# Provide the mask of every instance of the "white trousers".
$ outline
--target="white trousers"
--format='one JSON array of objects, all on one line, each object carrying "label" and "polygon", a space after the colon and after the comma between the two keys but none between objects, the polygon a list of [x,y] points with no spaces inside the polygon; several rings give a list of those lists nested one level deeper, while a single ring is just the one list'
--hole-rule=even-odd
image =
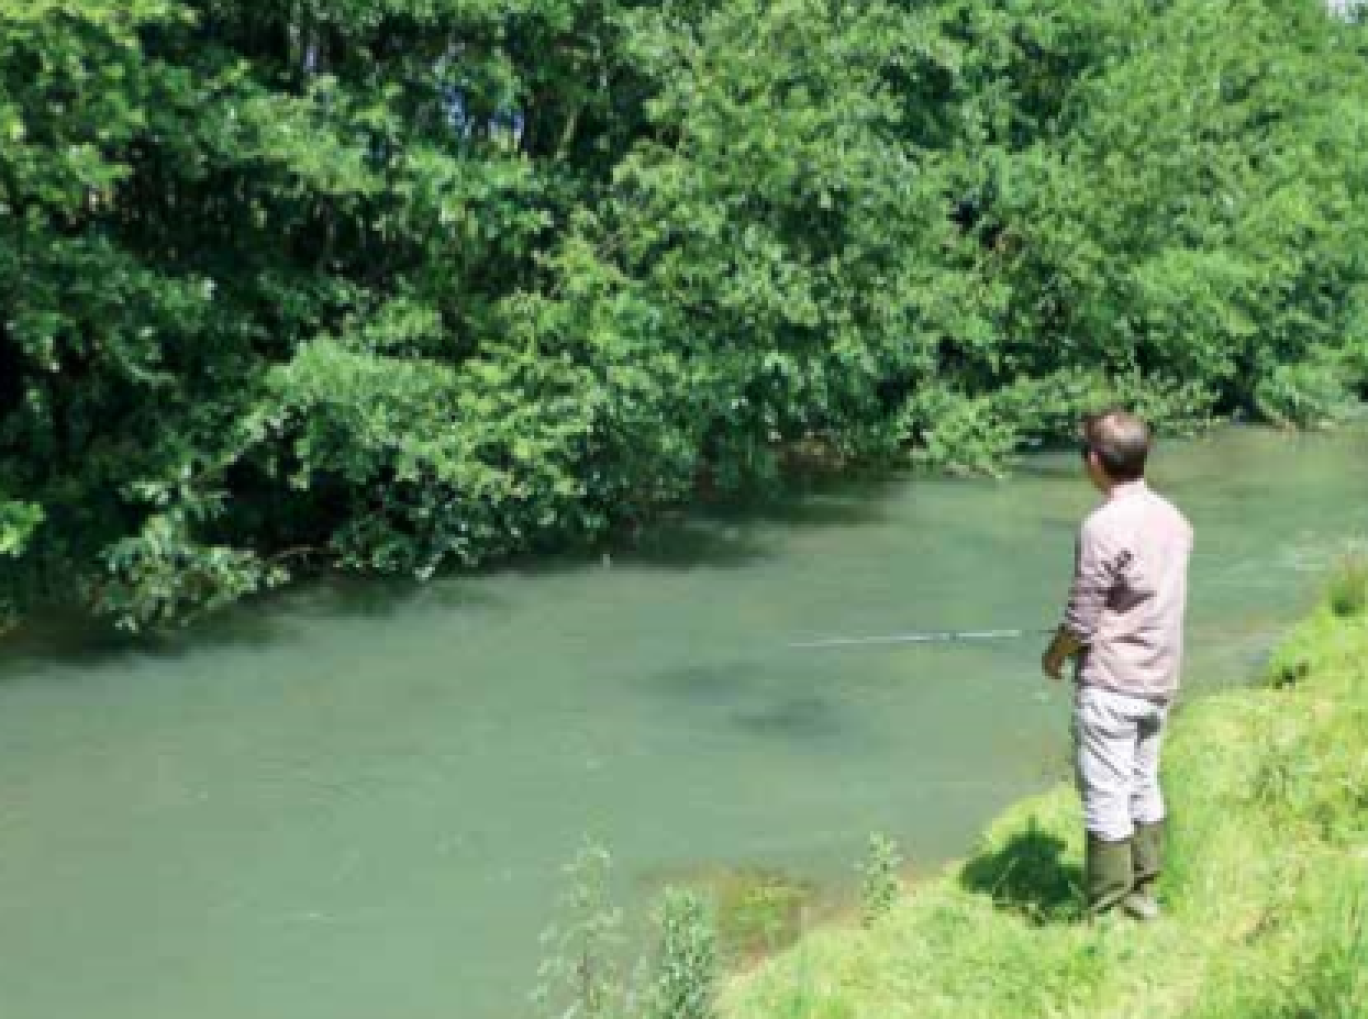
[{"label": "white trousers", "polygon": [[1130,840],[1137,824],[1156,824],[1165,818],[1165,807],[1159,780],[1160,751],[1169,709],[1168,705],[1083,684],[1076,691],[1073,721],[1077,781],[1083,805],[1085,829],[1093,835],[1108,842]]}]

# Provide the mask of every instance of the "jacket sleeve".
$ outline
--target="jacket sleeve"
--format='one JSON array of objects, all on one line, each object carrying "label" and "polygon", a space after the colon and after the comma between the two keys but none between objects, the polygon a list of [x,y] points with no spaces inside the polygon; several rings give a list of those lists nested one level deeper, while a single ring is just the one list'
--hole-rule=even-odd
[{"label": "jacket sleeve", "polygon": [[1082,527],[1076,546],[1074,574],[1062,625],[1084,646],[1091,644],[1103,613],[1130,557],[1096,520],[1090,520]]}]

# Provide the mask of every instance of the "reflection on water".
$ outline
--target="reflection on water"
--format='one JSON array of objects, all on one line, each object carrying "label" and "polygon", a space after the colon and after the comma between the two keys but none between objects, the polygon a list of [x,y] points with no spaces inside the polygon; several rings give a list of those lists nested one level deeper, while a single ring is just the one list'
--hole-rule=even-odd
[{"label": "reflection on water", "polygon": [[[964,850],[989,815],[1063,774],[1068,692],[1038,679],[1036,641],[814,651],[788,645],[815,636],[1051,626],[1068,578],[1075,524],[1093,501],[1070,454],[1033,458],[1008,482],[886,478],[815,484],[765,508],[681,516],[629,553],[542,561],[427,585],[353,581],[296,588],[185,634],[140,643],[51,619],[8,645],[0,664],[0,991],[5,1019],[288,1016],[292,1019],[499,1019],[520,1012],[565,863],[588,833],[612,847],[625,893],[640,907],[664,874],[782,874],[793,887],[849,888],[870,831],[891,833],[923,869]],[[1165,448],[1155,478],[1197,525],[1189,676],[1207,689],[1249,677],[1279,630],[1305,609],[1327,562],[1368,533],[1362,435],[1292,437],[1251,429]]]}]

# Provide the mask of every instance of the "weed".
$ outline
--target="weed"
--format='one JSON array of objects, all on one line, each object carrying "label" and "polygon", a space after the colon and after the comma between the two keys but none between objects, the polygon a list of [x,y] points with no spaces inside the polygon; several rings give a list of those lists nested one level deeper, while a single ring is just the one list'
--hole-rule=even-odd
[{"label": "weed", "polygon": [[547,956],[538,971],[539,983],[532,1000],[550,1019],[627,1019],[632,1002],[617,961],[623,943],[621,910],[611,905],[607,892],[612,858],[605,848],[588,842],[565,869],[569,887],[561,903],[565,914],[562,925],[549,928],[541,937]]},{"label": "weed", "polygon": [[660,912],[661,939],[654,980],[653,1019],[710,1019],[715,1013],[717,974],[717,940],[716,925],[710,906],[700,894],[688,890],[666,889]]},{"label": "weed", "polygon": [[861,877],[861,892],[862,922],[867,927],[871,927],[892,909],[901,895],[900,871],[904,862],[896,842],[888,836],[876,833],[870,836],[865,859],[856,867]]}]

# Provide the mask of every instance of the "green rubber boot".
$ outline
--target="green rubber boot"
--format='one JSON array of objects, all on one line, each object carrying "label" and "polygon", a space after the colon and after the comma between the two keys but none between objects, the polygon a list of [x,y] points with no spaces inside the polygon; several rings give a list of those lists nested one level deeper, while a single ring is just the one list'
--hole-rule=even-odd
[{"label": "green rubber boot", "polygon": [[1134,884],[1133,889],[1123,902],[1126,912],[1137,919],[1148,921],[1157,919],[1160,913],[1157,895],[1157,887],[1162,868],[1164,837],[1164,825],[1161,821],[1150,825],[1137,825],[1132,844],[1133,878]]},{"label": "green rubber boot", "polygon": [[1090,834],[1087,838],[1085,869],[1085,890],[1089,920],[1094,920],[1125,900],[1133,889],[1133,855],[1132,840],[1109,842]]}]

